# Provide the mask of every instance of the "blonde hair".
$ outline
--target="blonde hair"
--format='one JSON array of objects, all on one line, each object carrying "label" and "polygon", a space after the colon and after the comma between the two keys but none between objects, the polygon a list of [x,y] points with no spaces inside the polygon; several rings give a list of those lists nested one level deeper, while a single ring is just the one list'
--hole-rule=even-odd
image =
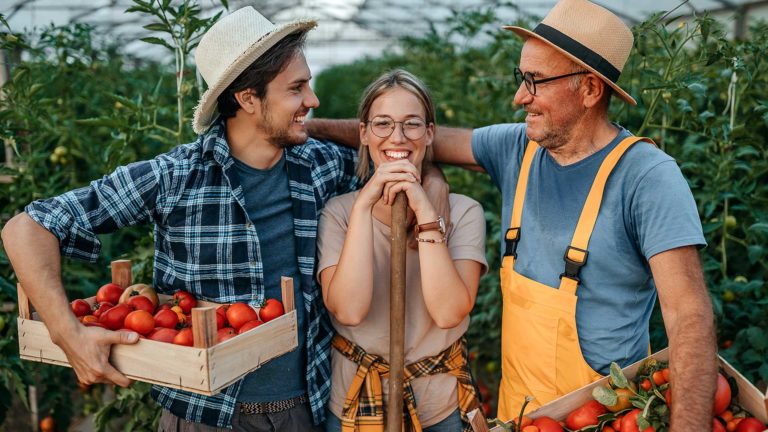
[{"label": "blonde hair", "polygon": [[[425,110],[425,118],[427,125],[435,123],[435,109],[430,92],[424,83],[414,75],[402,69],[393,69],[380,76],[366,88],[361,100],[358,112],[358,116],[361,123],[367,123],[372,103],[380,96],[391,89],[401,88],[411,93],[418,98]],[[367,145],[359,145],[359,158],[356,171],[359,178],[366,180],[371,176],[370,167],[371,162],[370,153]],[[426,147],[422,168],[433,159],[432,145]]]}]

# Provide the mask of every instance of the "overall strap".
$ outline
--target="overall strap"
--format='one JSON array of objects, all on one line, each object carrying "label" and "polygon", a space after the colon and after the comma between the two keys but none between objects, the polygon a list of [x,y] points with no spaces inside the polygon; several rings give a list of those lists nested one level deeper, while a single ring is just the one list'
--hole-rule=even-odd
[{"label": "overall strap", "polygon": [[531,165],[534,156],[539,146],[537,143],[531,140],[528,144],[523,158],[516,188],[515,195],[510,223],[510,227],[505,234],[505,250],[503,259],[507,259],[508,256],[511,261],[511,265],[514,265],[514,260],[517,256],[516,250],[520,237],[520,231],[523,206],[525,198]]},{"label": "overall strap", "polygon": [[602,163],[594,180],[578,222],[571,243],[564,254],[565,268],[564,273],[560,275],[560,289],[575,294],[580,281],[578,274],[581,268],[586,264],[588,255],[588,246],[599,212],[606,183],[615,166],[628,149],[634,144],[640,141],[653,142],[647,138],[631,136],[621,141],[608,155]]}]

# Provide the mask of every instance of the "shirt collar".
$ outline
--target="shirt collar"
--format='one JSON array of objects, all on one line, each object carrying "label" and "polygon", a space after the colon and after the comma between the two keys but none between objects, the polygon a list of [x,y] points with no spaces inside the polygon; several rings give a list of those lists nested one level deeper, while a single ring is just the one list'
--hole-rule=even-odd
[{"label": "shirt collar", "polygon": [[214,160],[224,167],[230,162],[231,153],[226,138],[226,122],[222,119],[218,119],[209,129],[208,131],[201,135],[203,155],[212,154]]}]

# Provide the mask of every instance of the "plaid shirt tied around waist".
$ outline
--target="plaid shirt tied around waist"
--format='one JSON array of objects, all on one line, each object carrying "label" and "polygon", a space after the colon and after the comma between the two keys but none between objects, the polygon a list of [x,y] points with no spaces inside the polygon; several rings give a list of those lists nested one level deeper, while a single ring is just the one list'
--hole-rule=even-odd
[{"label": "plaid shirt tied around waist", "polygon": [[[369,354],[359,346],[336,333],[332,342],[333,347],[350,360],[358,364],[358,369],[346,396],[342,412],[342,432],[384,432],[384,405],[381,379],[389,375],[389,366],[380,356]],[[468,363],[467,339],[461,338],[437,355],[404,366],[404,401],[406,408],[403,421],[405,431],[421,432],[422,428],[417,413],[417,405],[411,384],[412,379],[445,373],[453,375],[457,378],[459,406],[464,432],[473,432],[468,420],[467,414],[480,406],[479,399],[472,378]]]},{"label": "plaid shirt tied around waist", "polygon": [[[220,121],[194,142],[179,146],[153,159],[124,166],[85,187],[52,198],[31,203],[25,209],[26,213],[58,238],[62,254],[69,257],[95,262],[102,246],[97,235],[114,232],[124,227],[141,224],[153,224],[155,247],[153,285],[161,293],[172,293],[183,288],[201,299],[222,303],[244,302],[254,304],[263,302],[265,292],[262,244],[244,206],[244,194],[226,139],[225,123]],[[314,279],[317,226],[320,211],[332,196],[355,190],[360,183],[355,174],[356,153],[352,150],[310,139],[305,144],[285,149],[286,167],[293,206],[293,217],[300,285],[304,299],[306,317],[307,363],[306,377],[310,404],[317,423],[324,421],[325,405],[330,393],[330,346],[333,330],[323,304],[320,289]],[[211,397],[155,385],[151,395],[166,409],[186,420],[219,427],[230,427],[242,380]]]}]

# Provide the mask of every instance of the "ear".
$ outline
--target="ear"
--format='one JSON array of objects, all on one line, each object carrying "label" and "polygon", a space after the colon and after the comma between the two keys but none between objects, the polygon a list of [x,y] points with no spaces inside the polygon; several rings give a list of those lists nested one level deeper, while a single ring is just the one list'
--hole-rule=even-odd
[{"label": "ear", "polygon": [[234,96],[240,106],[246,113],[250,114],[254,114],[256,110],[260,108],[260,99],[256,97],[255,92],[251,89],[246,89],[241,91],[234,93]]},{"label": "ear", "polygon": [[428,146],[432,145],[434,139],[435,129],[435,124],[433,123],[429,123],[425,134],[425,142],[426,146]]},{"label": "ear", "polygon": [[593,73],[589,73],[584,76],[581,83],[580,90],[585,108],[592,108],[602,100],[607,88],[607,84],[599,77]]},{"label": "ear", "polygon": [[368,138],[366,132],[366,127],[367,127],[366,123],[360,121],[359,126],[359,137],[361,145],[363,145],[367,146],[368,144]]}]

